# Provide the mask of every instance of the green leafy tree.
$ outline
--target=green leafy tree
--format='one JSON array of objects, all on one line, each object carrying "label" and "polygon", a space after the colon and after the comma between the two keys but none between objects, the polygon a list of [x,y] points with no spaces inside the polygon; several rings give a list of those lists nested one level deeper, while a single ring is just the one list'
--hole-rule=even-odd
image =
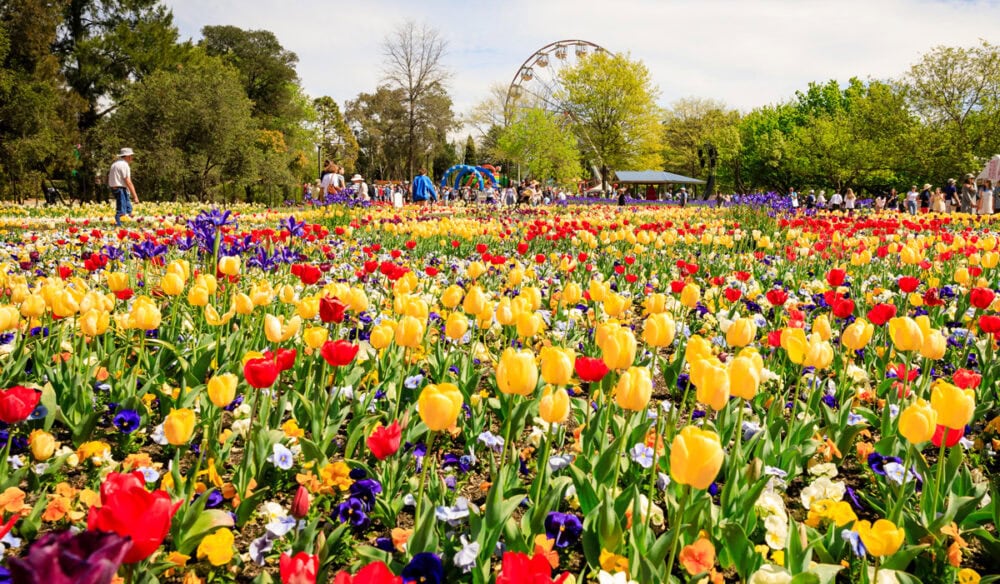
[{"label": "green leafy tree", "polygon": [[556,96],[568,114],[585,155],[600,168],[605,181],[609,179],[609,170],[644,169],[662,168],[662,142],[661,112],[656,103],[659,92],[652,82],[648,69],[641,61],[631,60],[628,56],[600,51],[586,57],[573,67],[565,69],[560,73],[561,88]]},{"label": "green leafy tree", "polygon": [[354,134],[350,129],[335,100],[328,96],[322,96],[312,101],[317,115],[315,126],[323,156],[344,165],[348,172],[355,172],[355,166],[359,153],[359,144]]},{"label": "green leafy tree", "polygon": [[[184,66],[174,71],[158,71],[134,85],[108,125],[107,132],[117,143],[140,144],[134,165],[134,180],[141,197],[144,192],[166,197],[183,197],[188,200],[215,197],[221,186],[247,188],[254,183],[258,166],[272,162],[267,159],[268,151],[284,155],[286,148],[280,133],[266,135],[258,132],[252,114],[252,104],[245,94],[237,71],[218,58],[207,56],[197,49]],[[282,165],[272,163],[263,174],[274,175]],[[111,153],[109,148],[105,163],[110,164]]]},{"label": "green leafy tree", "polygon": [[557,182],[565,184],[581,176],[580,154],[577,140],[571,129],[562,124],[556,115],[549,111],[535,108],[528,110],[503,131],[498,141],[498,149],[508,159],[521,165],[526,174],[541,181],[553,179]]},{"label": "green leafy tree", "polygon": [[703,175],[704,155],[698,156],[708,143],[714,146],[718,152],[719,168],[726,181],[722,186],[731,188],[737,179],[739,147],[739,112],[728,108],[720,101],[698,98],[685,98],[677,101],[667,110],[663,126],[664,132],[664,157],[666,170],[694,177]]},{"label": "green leafy tree", "polygon": [[359,155],[356,166],[358,171],[367,177],[382,179],[400,179],[405,177],[407,153],[406,147],[407,125],[407,112],[403,104],[403,90],[393,90],[386,87],[379,87],[373,94],[362,93],[355,100],[347,102],[346,111],[346,120],[355,133],[359,146]]},{"label": "green leafy tree", "polygon": [[475,142],[470,134],[468,136],[465,144],[464,153],[464,159],[463,163],[469,165],[478,165],[479,163]]}]

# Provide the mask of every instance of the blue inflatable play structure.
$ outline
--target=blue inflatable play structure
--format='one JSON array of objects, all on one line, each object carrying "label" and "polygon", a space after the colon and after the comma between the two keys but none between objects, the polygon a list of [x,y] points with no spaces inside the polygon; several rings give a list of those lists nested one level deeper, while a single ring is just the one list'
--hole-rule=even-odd
[{"label": "blue inflatable play structure", "polygon": [[451,183],[452,188],[458,189],[464,186],[470,186],[469,183],[478,184],[479,190],[485,190],[485,181],[489,181],[492,186],[497,187],[497,181],[493,171],[489,167],[466,165],[462,164],[453,166],[446,171],[442,178],[441,186],[447,186]]}]

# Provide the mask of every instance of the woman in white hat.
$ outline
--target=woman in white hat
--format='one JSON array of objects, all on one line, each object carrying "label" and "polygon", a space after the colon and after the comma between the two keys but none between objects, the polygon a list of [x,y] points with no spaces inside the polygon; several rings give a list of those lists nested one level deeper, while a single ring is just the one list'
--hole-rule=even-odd
[{"label": "woman in white hat", "polygon": [[370,201],[368,186],[360,174],[354,174],[351,180],[355,188],[355,192],[357,199],[366,202]]}]

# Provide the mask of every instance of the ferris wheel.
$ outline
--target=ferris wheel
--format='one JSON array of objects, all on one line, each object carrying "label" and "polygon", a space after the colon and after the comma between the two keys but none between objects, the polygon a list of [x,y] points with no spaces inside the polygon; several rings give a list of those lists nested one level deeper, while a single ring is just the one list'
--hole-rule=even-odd
[{"label": "ferris wheel", "polygon": [[544,109],[556,114],[568,115],[568,111],[561,102],[560,93],[561,84],[560,73],[563,69],[571,68],[588,55],[598,52],[608,52],[603,47],[588,41],[575,39],[552,42],[539,49],[524,61],[515,74],[508,89],[505,107],[507,116],[516,117],[518,110],[537,108]]}]

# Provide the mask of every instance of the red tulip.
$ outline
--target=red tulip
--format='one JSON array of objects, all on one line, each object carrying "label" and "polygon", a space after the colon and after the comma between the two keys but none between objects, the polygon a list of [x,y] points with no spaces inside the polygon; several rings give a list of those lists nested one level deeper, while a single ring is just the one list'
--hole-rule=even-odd
[{"label": "red tulip", "polygon": [[979,327],[984,333],[993,334],[1000,332],[1000,316],[992,315],[982,315],[979,320]]},{"label": "red tulip", "polygon": [[837,287],[843,284],[845,280],[846,274],[846,270],[842,269],[830,269],[826,275],[826,280],[828,284],[832,287]]},{"label": "red tulip", "polygon": [[917,367],[912,367],[908,369],[905,364],[900,363],[891,366],[887,369],[887,373],[894,373],[898,380],[914,381],[919,376],[919,371]]},{"label": "red tulip", "polygon": [[381,461],[396,453],[400,447],[401,435],[401,428],[398,421],[394,421],[389,427],[378,426],[367,439],[367,445],[377,460]]},{"label": "red tulip", "polygon": [[297,519],[302,519],[307,516],[311,502],[311,497],[308,490],[304,487],[300,485],[293,500],[290,510],[290,514]]},{"label": "red tulip", "polygon": [[305,285],[315,284],[320,278],[322,274],[321,270],[317,267],[309,264],[303,264],[298,275],[301,282]]},{"label": "red tulip", "polygon": [[274,384],[280,372],[278,363],[273,359],[267,357],[248,360],[244,366],[244,376],[248,384],[257,389],[269,388]]},{"label": "red tulip", "polygon": [[279,369],[279,372],[287,371],[293,367],[297,354],[297,349],[278,349],[274,357]]},{"label": "red tulip", "polygon": [[580,380],[586,382],[598,382],[602,380],[609,370],[607,366],[601,358],[597,358],[577,356],[575,363],[575,370]]},{"label": "red tulip", "polygon": [[770,303],[774,306],[782,306],[786,303],[788,298],[788,294],[786,291],[779,289],[772,289],[767,292],[765,296]]},{"label": "red tulip", "polygon": [[742,271],[738,271],[734,274],[738,281],[744,282],[748,281],[751,276],[749,272]]},{"label": "red tulip", "polygon": [[536,554],[531,557],[524,553],[504,552],[501,571],[496,580],[496,584],[560,584],[566,581],[571,575],[566,571],[553,580],[551,573],[552,569],[547,558],[544,554]]},{"label": "red tulip", "polygon": [[319,568],[319,556],[300,552],[290,557],[287,552],[283,552],[279,560],[280,576],[282,584],[315,584],[317,580],[317,575]]},{"label": "red tulip", "polygon": [[962,389],[974,389],[979,387],[982,379],[981,375],[973,371],[965,369],[958,369],[953,375],[953,381],[955,385]]},{"label": "red tulip", "polygon": [[327,323],[340,323],[344,321],[347,304],[336,298],[324,297],[320,300],[319,313],[322,322]]},{"label": "red tulip", "polygon": [[774,348],[781,347],[781,336],[783,331],[780,329],[778,330],[768,332],[768,346]]},{"label": "red tulip", "polygon": [[402,578],[394,575],[388,567],[383,562],[379,561],[367,565],[360,570],[353,576],[346,572],[342,571],[337,574],[333,581],[333,584],[402,584]]},{"label": "red tulip", "polygon": [[902,292],[909,293],[915,291],[920,284],[920,280],[918,278],[910,276],[905,276],[900,278],[897,282],[898,286]]},{"label": "red tulip", "polygon": [[896,306],[891,304],[880,303],[872,307],[867,314],[868,320],[873,324],[877,326],[883,326],[892,318],[896,315],[897,311]]},{"label": "red tulip", "polygon": [[321,348],[321,355],[328,364],[334,367],[346,366],[352,362],[359,350],[359,346],[348,341],[341,339],[336,341],[326,341]]},{"label": "red tulip", "polygon": [[988,308],[993,302],[995,298],[995,294],[992,290],[985,288],[978,287],[971,290],[969,296],[971,305],[978,309],[983,310]]},{"label": "red tulip", "polygon": [[942,439],[947,431],[947,437],[945,438],[947,447],[952,447],[958,444],[961,439],[964,435],[965,429],[951,429],[939,424],[936,428],[931,440],[935,447],[940,448]]},{"label": "red tulip", "polygon": [[686,282],[677,280],[670,282],[670,284],[672,293],[677,294],[681,293],[686,286]]},{"label": "red tulip", "polygon": [[144,560],[155,552],[168,534],[173,516],[183,501],[173,502],[166,491],[158,490],[151,493],[145,490],[145,477],[137,471],[128,474],[110,473],[100,487],[101,507],[91,507],[88,516],[88,530],[97,530],[116,533],[131,538],[132,546],[125,556],[124,563],[131,564]]},{"label": "red tulip", "polygon": [[832,312],[837,318],[844,319],[853,314],[855,307],[854,301],[850,299],[838,298],[832,305]]},{"label": "red tulip", "polygon": [[526,255],[529,250],[529,245],[526,243],[521,243],[517,245],[517,250],[520,255]]},{"label": "red tulip", "polygon": [[15,386],[8,389],[0,391],[0,421],[9,424],[17,423],[27,419],[34,410],[38,404],[40,399],[41,392],[21,386]]},{"label": "red tulip", "polygon": [[735,303],[741,298],[742,294],[740,290],[732,288],[725,288],[724,294],[727,300],[731,303]]}]

